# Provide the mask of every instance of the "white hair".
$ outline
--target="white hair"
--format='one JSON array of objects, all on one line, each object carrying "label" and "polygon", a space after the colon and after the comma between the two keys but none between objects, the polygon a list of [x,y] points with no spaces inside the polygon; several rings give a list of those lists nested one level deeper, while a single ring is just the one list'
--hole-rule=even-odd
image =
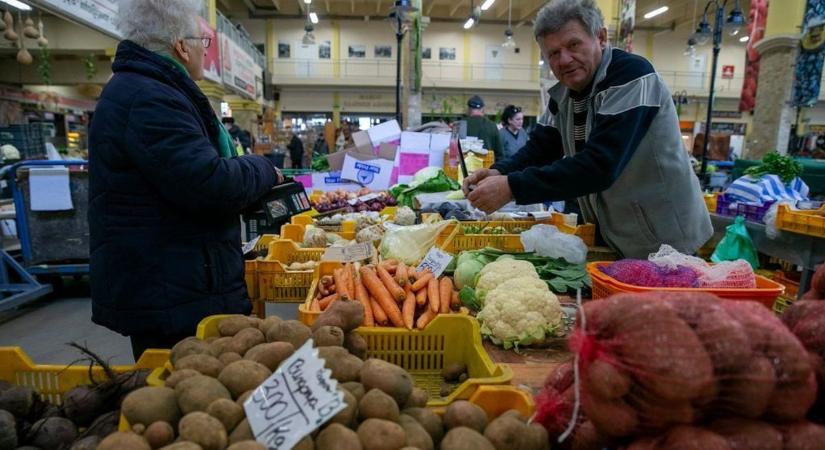
[{"label": "white hair", "polygon": [[604,26],[604,20],[601,12],[596,4],[595,0],[553,0],[544,6],[538,13],[534,26],[534,34],[537,40],[549,34],[555,33],[571,20],[578,20],[584,27],[593,37],[597,37]]},{"label": "white hair", "polygon": [[200,36],[197,18],[199,11],[197,0],[120,0],[117,21],[117,25],[124,38],[152,51],[159,51],[171,49],[176,42],[187,37]]}]

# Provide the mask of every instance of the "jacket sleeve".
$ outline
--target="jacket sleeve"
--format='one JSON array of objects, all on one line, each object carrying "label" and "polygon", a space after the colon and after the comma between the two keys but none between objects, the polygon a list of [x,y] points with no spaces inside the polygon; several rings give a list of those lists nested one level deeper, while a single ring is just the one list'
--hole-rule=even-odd
[{"label": "jacket sleeve", "polygon": [[268,160],[262,156],[250,155],[233,158],[221,158],[209,139],[205,136],[199,123],[188,112],[190,107],[174,97],[158,95],[148,95],[135,101],[129,112],[126,136],[128,155],[149,183],[156,187],[164,198],[179,207],[194,212],[239,213],[265,194],[277,183],[276,174]]},{"label": "jacket sleeve", "polygon": [[497,170],[503,174],[508,174],[521,171],[531,166],[541,166],[549,164],[562,158],[564,154],[562,144],[561,136],[557,128],[551,126],[537,125],[534,130],[530,133],[530,138],[525,146],[520,149],[511,157],[496,161],[492,168]]}]

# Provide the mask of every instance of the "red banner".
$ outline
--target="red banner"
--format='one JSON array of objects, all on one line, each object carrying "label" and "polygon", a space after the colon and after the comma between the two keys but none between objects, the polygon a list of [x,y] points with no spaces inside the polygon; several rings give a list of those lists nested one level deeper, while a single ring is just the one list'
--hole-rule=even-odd
[{"label": "red banner", "polygon": [[206,53],[203,62],[204,74],[204,78],[222,84],[220,54],[220,43],[216,31],[212,28],[207,20],[199,16],[199,20],[202,36],[211,38],[211,45],[206,49]]},{"label": "red banner", "polygon": [[768,11],[768,0],[752,0],[749,15],[748,26],[749,40],[747,46],[745,72],[739,107],[739,111],[754,111],[758,81],[759,67],[759,54],[754,47],[764,36]]}]

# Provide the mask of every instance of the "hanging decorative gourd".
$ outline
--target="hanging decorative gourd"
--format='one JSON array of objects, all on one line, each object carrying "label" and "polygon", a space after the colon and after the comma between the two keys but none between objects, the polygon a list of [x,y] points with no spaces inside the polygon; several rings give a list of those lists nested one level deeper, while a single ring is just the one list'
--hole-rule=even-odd
[{"label": "hanging decorative gourd", "polygon": [[25,22],[25,26],[23,28],[23,34],[26,38],[35,39],[40,37],[39,31],[35,28],[33,20],[31,18],[27,18]]},{"label": "hanging decorative gourd", "polygon": [[13,17],[9,11],[6,11],[3,20],[6,27],[4,34],[4,38],[9,41],[17,43],[18,39],[18,35],[14,30],[14,26]]},{"label": "hanging decorative gourd", "polygon": [[17,61],[22,65],[28,65],[32,64],[33,60],[32,56],[25,47],[21,38],[18,44],[20,48],[17,55]]},{"label": "hanging decorative gourd", "polygon": [[38,45],[42,48],[48,46],[48,39],[45,37],[44,32],[44,25],[41,17],[38,21],[38,25],[39,37],[37,41]]}]

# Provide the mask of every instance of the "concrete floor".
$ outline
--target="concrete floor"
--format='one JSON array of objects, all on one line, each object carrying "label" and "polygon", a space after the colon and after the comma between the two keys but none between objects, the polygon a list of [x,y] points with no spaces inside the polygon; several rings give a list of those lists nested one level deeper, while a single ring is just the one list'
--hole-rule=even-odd
[{"label": "concrete floor", "polygon": [[[36,364],[69,364],[80,357],[79,352],[65,344],[69,342],[76,342],[82,344],[112,364],[133,364],[133,360],[129,338],[91,322],[91,300],[88,293],[88,285],[81,284],[74,286],[68,286],[60,293],[53,295],[10,312],[0,313],[0,346],[20,346]],[[276,314],[286,319],[297,319],[297,304],[267,304],[267,315]]]}]

